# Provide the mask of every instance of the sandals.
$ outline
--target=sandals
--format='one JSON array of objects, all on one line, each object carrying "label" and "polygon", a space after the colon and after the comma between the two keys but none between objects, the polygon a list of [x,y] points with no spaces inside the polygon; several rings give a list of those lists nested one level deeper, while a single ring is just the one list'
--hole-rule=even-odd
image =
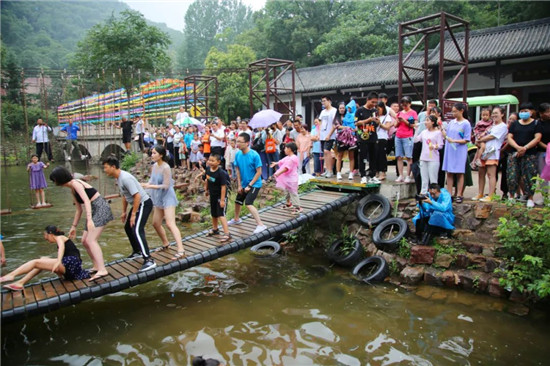
[{"label": "sandals", "polygon": [[289,210],[293,209],[293,205],[292,204],[288,205],[289,204],[285,204],[280,207],[284,210]]},{"label": "sandals", "polygon": [[9,284],[2,286],[6,289],[8,289],[12,291],[22,291],[24,288],[21,286],[14,284]]},{"label": "sandals", "polygon": [[463,201],[463,197],[461,196],[457,196],[455,202],[458,203],[462,203]]},{"label": "sandals", "polygon": [[170,244],[166,245],[164,245],[158,249],[161,251],[168,250],[170,248]]},{"label": "sandals", "polygon": [[178,260],[185,257],[186,256],[185,251],[181,251],[183,252],[176,252],[176,253],[172,259],[174,260]]},{"label": "sandals", "polygon": [[219,241],[221,243],[229,243],[232,239],[232,238],[231,234],[227,233],[227,234],[224,233],[221,237]]},{"label": "sandals", "polygon": [[209,231],[206,235],[207,237],[216,236],[214,235],[219,235],[219,229],[213,229]]},{"label": "sandals", "polygon": [[299,207],[295,208],[293,211],[292,209],[292,214],[296,215],[300,215],[303,211],[303,208]]}]

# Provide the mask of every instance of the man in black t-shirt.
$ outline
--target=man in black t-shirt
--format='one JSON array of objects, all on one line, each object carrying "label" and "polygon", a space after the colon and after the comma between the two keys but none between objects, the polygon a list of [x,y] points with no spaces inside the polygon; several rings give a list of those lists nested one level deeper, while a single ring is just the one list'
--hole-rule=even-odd
[{"label": "man in black t-shirt", "polygon": [[[376,108],[378,101],[378,94],[375,92],[370,92],[367,96],[366,104],[358,109],[355,114],[356,125],[357,129],[357,139],[359,154],[359,169],[361,177],[361,184],[374,183],[381,183],[375,176],[377,171],[376,158],[376,148],[377,136],[376,129],[377,125],[376,112]],[[369,178],[367,181],[367,175],[365,171],[365,160],[368,160],[369,164],[369,169],[368,174]]]},{"label": "man in black t-shirt", "polygon": [[122,139],[126,149],[127,154],[128,153],[130,152],[132,135],[133,122],[132,121],[128,121],[126,117],[124,115],[120,124],[120,126],[116,125],[114,126],[121,129],[122,129],[122,133],[123,135]]},{"label": "man in black t-shirt", "polygon": [[227,188],[230,182],[230,179],[228,173],[220,167],[221,163],[221,156],[217,154],[211,154],[208,159],[208,161],[204,176],[205,186],[205,195],[210,197],[211,214],[213,223],[213,228],[206,236],[213,236],[219,234],[218,224],[218,220],[221,222],[224,233],[220,239],[220,243],[229,243],[231,239],[225,214],[227,202]]}]

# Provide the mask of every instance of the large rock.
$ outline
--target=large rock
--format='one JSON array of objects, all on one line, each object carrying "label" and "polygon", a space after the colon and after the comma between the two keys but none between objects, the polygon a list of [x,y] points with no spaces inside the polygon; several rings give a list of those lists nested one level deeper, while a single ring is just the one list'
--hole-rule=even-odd
[{"label": "large rock", "polygon": [[401,279],[405,284],[412,285],[418,284],[423,278],[424,276],[424,268],[422,267],[415,267],[407,266],[406,268],[401,271],[400,276]]},{"label": "large rock", "polygon": [[424,274],[424,282],[429,285],[434,286],[443,286],[443,283],[441,277],[441,272],[436,269],[432,267],[429,267],[425,269]]},{"label": "large rock", "polygon": [[451,265],[454,259],[451,255],[447,254],[438,254],[435,259],[435,265],[439,267],[445,268],[449,268]]},{"label": "large rock", "polygon": [[448,287],[455,287],[460,283],[459,278],[457,274],[453,271],[449,270],[447,270],[440,274],[441,281]]},{"label": "large rock", "polygon": [[492,208],[492,205],[488,203],[477,203],[475,206],[474,214],[475,218],[480,219],[486,219],[490,217]]},{"label": "large rock", "polygon": [[432,264],[434,259],[436,248],[429,246],[416,245],[411,247],[411,253],[409,261],[412,264]]},{"label": "large rock", "polygon": [[491,217],[497,220],[502,217],[507,216],[509,213],[508,208],[504,206],[499,206],[501,205],[498,206],[493,208],[493,211]]},{"label": "large rock", "polygon": [[456,258],[454,263],[457,268],[466,269],[469,265],[470,264],[469,257],[465,254],[458,254],[456,257]]},{"label": "large rock", "polygon": [[501,286],[498,278],[494,277],[489,280],[488,285],[487,292],[488,292],[490,296],[503,298],[501,297],[506,297],[506,290]]}]

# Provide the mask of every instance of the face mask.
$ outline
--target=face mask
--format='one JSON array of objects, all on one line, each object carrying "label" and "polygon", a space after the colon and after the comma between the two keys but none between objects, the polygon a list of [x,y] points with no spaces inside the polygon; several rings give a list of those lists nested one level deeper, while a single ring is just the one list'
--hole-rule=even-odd
[{"label": "face mask", "polygon": [[519,114],[519,118],[523,120],[528,120],[530,117],[530,112],[520,112]]}]

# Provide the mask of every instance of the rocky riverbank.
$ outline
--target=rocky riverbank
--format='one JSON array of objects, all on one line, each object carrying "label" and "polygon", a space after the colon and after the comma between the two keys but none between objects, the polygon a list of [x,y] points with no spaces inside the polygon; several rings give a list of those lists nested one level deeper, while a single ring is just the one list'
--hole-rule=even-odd
[{"label": "rocky riverbank", "polygon": [[[529,311],[527,296],[517,290],[509,291],[500,284],[498,270],[506,267],[506,262],[501,253],[503,249],[496,236],[496,230],[500,218],[509,215],[519,215],[501,203],[483,203],[470,201],[454,205],[456,229],[451,238],[436,238],[432,246],[413,245],[408,241],[402,241],[397,250],[391,253],[378,249],[372,239],[373,230],[361,226],[357,221],[355,214],[355,204],[340,210],[314,223],[316,230],[314,235],[317,243],[326,245],[327,238],[338,229],[335,225],[347,225],[350,233],[356,233],[364,248],[367,256],[377,255],[385,258],[390,268],[391,276],[386,280],[393,284],[415,292],[420,285],[443,286],[510,300],[510,305],[507,310],[518,315],[526,315]],[[416,213],[416,201],[406,200],[399,203],[397,216],[406,220],[409,226],[409,232],[414,232],[414,226],[411,219]],[[533,220],[543,220],[539,209],[530,210],[529,218]],[[423,289],[424,296],[430,290]]]},{"label": "rocky riverbank", "polygon": [[[203,173],[199,170],[189,170],[177,167],[173,169],[174,187],[179,200],[179,206],[177,210],[176,219],[181,222],[188,223],[204,223],[206,224],[211,222],[209,198],[204,195],[204,184],[202,178]],[[269,182],[265,182],[255,202],[256,207],[263,207],[276,202],[282,194],[274,187],[274,183]],[[148,182],[152,162],[150,158],[146,158],[139,162],[131,169],[131,173],[137,177],[140,182]],[[232,213],[234,204],[232,198],[237,187],[236,182],[233,181],[229,192],[230,202],[228,207],[227,216]],[[243,215],[247,214],[246,208],[243,208]]]}]

